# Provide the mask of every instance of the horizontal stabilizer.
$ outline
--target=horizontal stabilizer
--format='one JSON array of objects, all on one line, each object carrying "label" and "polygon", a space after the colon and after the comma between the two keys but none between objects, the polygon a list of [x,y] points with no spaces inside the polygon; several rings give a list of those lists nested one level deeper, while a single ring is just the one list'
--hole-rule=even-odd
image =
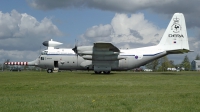
[{"label": "horizontal stabilizer", "polygon": [[190,50],[185,49],[181,49],[179,50],[170,50],[166,52],[169,54],[181,54],[191,52],[195,52]]}]

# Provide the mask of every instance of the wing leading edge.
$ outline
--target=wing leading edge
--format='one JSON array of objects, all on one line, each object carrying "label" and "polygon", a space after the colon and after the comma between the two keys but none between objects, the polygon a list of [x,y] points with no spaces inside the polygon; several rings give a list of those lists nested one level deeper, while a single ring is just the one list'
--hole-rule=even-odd
[{"label": "wing leading edge", "polygon": [[124,59],[123,57],[119,56],[120,51],[117,47],[110,43],[106,43],[100,42],[98,43],[94,43],[94,45],[93,46],[89,46],[86,48],[85,46],[84,48],[80,47],[76,48],[79,49],[76,51],[78,51],[77,53],[86,60],[99,61],[114,61],[122,59]]},{"label": "wing leading edge", "polygon": [[112,44],[110,43],[104,43],[100,42],[102,43],[94,43],[94,49],[105,50],[107,49],[108,51],[119,52],[120,52],[120,50]]}]

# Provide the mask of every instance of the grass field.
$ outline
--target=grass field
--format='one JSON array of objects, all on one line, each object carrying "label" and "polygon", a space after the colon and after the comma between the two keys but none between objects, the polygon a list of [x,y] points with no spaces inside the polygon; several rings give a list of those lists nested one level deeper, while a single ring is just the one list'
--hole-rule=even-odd
[{"label": "grass field", "polygon": [[68,72],[66,71],[57,73],[49,74],[45,72],[0,72],[0,112],[41,112],[45,111],[60,112],[169,112],[178,112],[176,111],[185,112],[200,112],[200,72],[179,72],[147,73],[143,72],[139,73],[133,72],[113,72],[109,75],[103,75],[105,74],[97,75],[92,72]]}]

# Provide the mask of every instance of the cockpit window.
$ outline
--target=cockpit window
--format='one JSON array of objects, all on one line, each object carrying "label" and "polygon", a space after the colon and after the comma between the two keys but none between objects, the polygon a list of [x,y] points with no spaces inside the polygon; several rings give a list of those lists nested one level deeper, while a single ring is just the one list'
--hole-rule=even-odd
[{"label": "cockpit window", "polygon": [[47,55],[48,51],[44,51],[40,54],[43,55]]}]

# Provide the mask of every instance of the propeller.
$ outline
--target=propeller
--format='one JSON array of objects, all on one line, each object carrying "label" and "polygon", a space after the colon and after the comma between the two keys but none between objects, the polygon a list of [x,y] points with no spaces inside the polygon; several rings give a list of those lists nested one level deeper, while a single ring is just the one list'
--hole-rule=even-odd
[{"label": "propeller", "polygon": [[78,50],[77,52],[77,46],[75,45],[76,46],[72,49],[77,55]]},{"label": "propeller", "polygon": [[77,40],[75,38],[75,46],[72,50],[77,54],[78,53],[77,46]]},{"label": "propeller", "polygon": [[78,66],[78,53],[77,46],[78,40],[75,39],[75,46],[72,50],[76,53],[77,61],[77,68]]}]

